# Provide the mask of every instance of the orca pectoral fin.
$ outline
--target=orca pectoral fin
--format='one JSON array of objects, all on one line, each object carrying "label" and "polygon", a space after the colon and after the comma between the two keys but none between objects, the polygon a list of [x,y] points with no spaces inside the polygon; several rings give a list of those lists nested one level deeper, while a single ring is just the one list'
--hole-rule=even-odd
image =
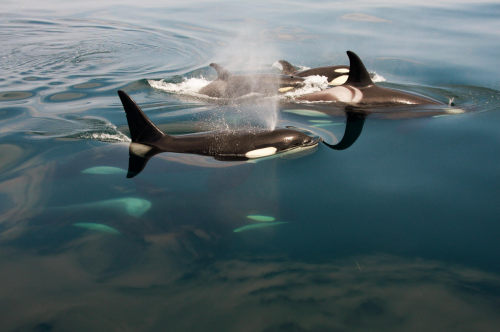
[{"label": "orca pectoral fin", "polygon": [[218,77],[219,80],[227,81],[232,75],[229,71],[222,66],[216,63],[211,63],[210,66],[214,68],[216,70]]},{"label": "orca pectoral fin", "polygon": [[282,68],[282,74],[287,75],[291,75],[297,72],[297,70],[293,65],[288,62],[284,60],[279,60],[278,63],[281,64]]},{"label": "orca pectoral fin", "polygon": [[347,116],[346,127],[344,135],[340,142],[334,145],[329,144],[323,141],[325,145],[335,150],[344,150],[348,148],[354,144],[359,137],[362,131],[366,116],[365,114],[354,113],[352,112],[347,112]]},{"label": "orca pectoral fin", "polygon": [[346,51],[350,61],[350,65],[349,74],[348,78],[344,85],[350,85],[359,87],[364,86],[372,85],[373,83],[369,74],[360,58],[352,51]]}]

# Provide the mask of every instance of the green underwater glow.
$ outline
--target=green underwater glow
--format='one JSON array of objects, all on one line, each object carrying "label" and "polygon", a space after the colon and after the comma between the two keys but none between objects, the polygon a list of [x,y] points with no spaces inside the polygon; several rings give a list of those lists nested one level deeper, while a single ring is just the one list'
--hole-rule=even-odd
[{"label": "green underwater glow", "polygon": [[98,166],[96,167],[92,167],[84,170],[80,173],[89,174],[105,175],[122,174],[127,174],[127,171],[123,169],[117,167],[105,166]]},{"label": "green underwater glow", "polygon": [[114,228],[111,227],[103,224],[93,223],[76,223],[72,225],[78,227],[106,233],[113,234],[121,234],[121,232],[120,232]]},{"label": "green underwater glow", "polygon": [[270,216],[258,215],[248,215],[247,218],[262,222],[271,222],[275,220],[275,218]]},{"label": "green underwater glow", "polygon": [[273,226],[288,223],[286,222],[263,222],[265,223],[252,224],[244,226],[241,227],[234,230],[233,232],[237,233],[256,229],[265,228]]}]

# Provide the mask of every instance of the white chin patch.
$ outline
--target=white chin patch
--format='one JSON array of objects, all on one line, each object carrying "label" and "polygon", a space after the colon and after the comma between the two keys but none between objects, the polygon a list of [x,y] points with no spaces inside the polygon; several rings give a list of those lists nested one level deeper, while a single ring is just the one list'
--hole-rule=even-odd
[{"label": "white chin patch", "polygon": [[336,78],[329,83],[329,85],[334,85],[332,86],[340,85],[344,84],[347,80],[348,79],[348,75],[343,75]]},{"label": "white chin patch", "polygon": [[343,68],[339,68],[341,69],[336,69],[335,72],[340,73],[348,73],[349,71],[349,69]]},{"label": "white chin patch", "polygon": [[152,149],[151,147],[143,144],[137,143],[131,143],[130,146],[130,151],[136,155],[144,158],[148,152]]},{"label": "white chin patch", "polygon": [[250,151],[245,154],[245,157],[250,158],[248,159],[254,158],[258,158],[272,155],[276,153],[277,149],[278,148],[272,147],[266,147],[268,148],[264,148]]}]

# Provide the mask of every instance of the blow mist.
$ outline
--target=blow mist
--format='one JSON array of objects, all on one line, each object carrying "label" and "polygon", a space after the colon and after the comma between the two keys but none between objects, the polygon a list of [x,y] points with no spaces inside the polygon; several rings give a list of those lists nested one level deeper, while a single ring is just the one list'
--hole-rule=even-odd
[{"label": "blow mist", "polygon": [[[220,107],[213,119],[214,129],[219,130],[227,130],[231,131],[245,129],[275,130],[278,120],[279,109],[278,105],[279,99],[276,95],[267,96],[260,94],[250,94],[241,97],[229,100],[226,105]],[[225,67],[235,74],[269,72],[270,66],[279,57],[279,53],[263,36],[260,32],[252,29],[240,33],[228,46],[218,50],[214,57],[217,59],[222,59]],[[257,79],[250,79],[249,83],[255,87],[260,83]],[[277,92],[279,88],[279,83],[277,81],[273,91]]]}]

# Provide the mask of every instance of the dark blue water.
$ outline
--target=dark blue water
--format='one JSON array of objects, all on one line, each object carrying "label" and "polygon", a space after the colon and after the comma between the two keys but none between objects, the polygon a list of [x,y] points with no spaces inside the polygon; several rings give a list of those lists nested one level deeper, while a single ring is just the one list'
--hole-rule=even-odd
[{"label": "dark blue water", "polygon": [[[117,2],[90,1],[86,3],[7,1],[0,8],[0,298],[0,331],[498,331],[500,327],[500,130],[500,49],[498,45],[500,5],[494,2],[292,2]],[[176,134],[245,126],[298,126],[334,143],[343,136],[346,115],[337,109],[271,100],[234,106],[193,94],[200,79],[213,80],[216,74],[207,64],[217,62],[236,72],[266,72],[276,60],[284,59],[298,66],[312,67],[349,63],[345,51],[356,51],[370,71],[378,75],[378,85],[424,94],[456,105],[435,115],[417,109],[381,112],[367,117],[360,138],[348,150],[334,151],[324,145],[294,154],[285,154],[251,163],[215,161],[212,157],[167,153],[154,156],[140,175],[127,180],[129,129],[116,90],[125,89],[164,133]]]}]

